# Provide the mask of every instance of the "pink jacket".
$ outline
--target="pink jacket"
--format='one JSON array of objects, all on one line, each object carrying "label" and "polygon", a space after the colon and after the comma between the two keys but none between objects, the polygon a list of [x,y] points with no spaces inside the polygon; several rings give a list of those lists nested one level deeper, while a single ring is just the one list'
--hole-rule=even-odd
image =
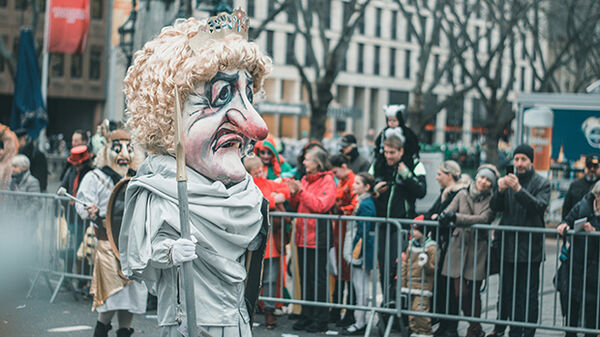
[{"label": "pink jacket", "polygon": [[[300,190],[290,198],[290,204],[299,213],[322,214],[327,214],[335,204],[336,196],[336,187],[332,171],[326,171],[308,175],[302,178]],[[295,243],[299,247],[316,248],[316,234],[315,229],[316,219],[297,218],[296,223]],[[327,225],[331,222],[321,220],[319,228],[319,248],[326,248],[330,245],[327,242]],[[304,241],[306,233],[306,242]],[[330,231],[330,238],[332,234]]]}]

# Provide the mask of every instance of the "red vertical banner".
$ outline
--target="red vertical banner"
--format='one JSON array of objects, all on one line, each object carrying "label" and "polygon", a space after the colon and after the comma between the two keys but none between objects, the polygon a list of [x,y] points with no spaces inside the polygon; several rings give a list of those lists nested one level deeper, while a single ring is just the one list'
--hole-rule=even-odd
[{"label": "red vertical banner", "polygon": [[48,51],[55,53],[82,53],[85,47],[89,28],[90,16],[89,0],[46,0],[50,2],[48,17],[49,18],[48,33]]}]

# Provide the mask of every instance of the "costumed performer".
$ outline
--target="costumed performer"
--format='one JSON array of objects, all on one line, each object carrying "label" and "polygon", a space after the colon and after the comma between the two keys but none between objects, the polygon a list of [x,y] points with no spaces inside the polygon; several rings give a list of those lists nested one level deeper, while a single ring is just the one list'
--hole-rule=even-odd
[{"label": "costumed performer", "polygon": [[122,179],[133,174],[132,169],[137,167],[140,161],[134,150],[129,133],[121,128],[110,132],[107,143],[96,158],[96,168],[84,176],[79,187],[77,197],[89,206],[76,203],[76,210],[81,218],[92,220],[98,241],[94,258],[93,276],[90,291],[94,298],[92,308],[98,312],[98,318],[93,337],[106,337],[111,327],[111,321],[115,313],[117,313],[120,328],[116,331],[118,337],[129,337],[133,332],[132,324],[133,314],[140,314],[146,312],[147,288],[143,283],[125,278],[121,272],[121,266],[111,247],[104,224],[109,200],[115,185]]},{"label": "costumed performer", "polygon": [[[190,18],[164,28],[157,38],[149,42],[138,52],[125,80],[129,119],[128,124],[136,140],[150,154],[128,186],[125,201],[125,212],[118,246],[125,276],[143,279],[158,299],[158,323],[161,327],[161,337],[186,335],[187,320],[185,294],[181,285],[181,265],[190,260],[192,264],[192,280],[185,279],[184,288],[193,283],[195,295],[196,326],[203,335],[220,336],[251,336],[251,317],[255,301],[250,294],[257,296],[261,266],[247,270],[247,264],[254,265],[257,256],[262,262],[268,227],[268,205],[242,163],[242,156],[251,152],[253,143],[266,137],[268,133],[267,126],[252,105],[254,95],[261,90],[264,76],[268,73],[271,61],[260,52],[257,45],[247,41],[248,20],[242,10],[235,10],[231,15],[222,13],[203,22]],[[189,223],[192,240],[181,238],[174,138],[175,94],[176,89],[182,99],[182,120],[189,205]],[[258,246],[262,247],[262,254],[256,254]],[[255,288],[249,287],[256,276]]]}]

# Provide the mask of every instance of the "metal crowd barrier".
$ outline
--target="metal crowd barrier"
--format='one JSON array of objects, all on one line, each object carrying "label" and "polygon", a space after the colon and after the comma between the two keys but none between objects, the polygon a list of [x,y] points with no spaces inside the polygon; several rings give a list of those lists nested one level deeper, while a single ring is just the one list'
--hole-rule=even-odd
[{"label": "metal crowd barrier", "polygon": [[[489,331],[490,325],[512,329],[529,328],[579,333],[600,334],[600,299],[600,271],[598,267],[600,239],[600,233],[576,233],[569,231],[565,238],[572,248],[574,243],[583,256],[574,262],[573,248],[567,259],[570,263],[568,294],[562,294],[556,290],[554,278],[561,264],[562,239],[554,229],[534,227],[477,225],[465,227],[440,227],[437,222],[400,219],[366,218],[350,216],[318,215],[272,212],[271,223],[287,224],[292,237],[288,245],[284,235],[275,235],[279,252],[287,252],[286,261],[266,259],[264,268],[272,271],[274,263],[279,265],[276,296],[264,292],[260,300],[305,306],[336,308],[368,311],[366,336],[370,336],[375,325],[382,335],[389,336],[395,318],[403,335],[408,335],[407,324],[411,317],[428,317],[433,319],[481,323],[486,324],[485,330]],[[329,249],[312,249],[294,245],[295,223],[298,219],[317,219],[329,248],[334,237],[340,242],[343,234],[334,228],[345,221],[347,228],[360,221],[374,226],[374,241],[373,268],[369,273],[367,301],[364,305],[356,305],[353,291],[341,288],[342,280],[337,276],[333,285],[328,282],[325,287],[326,298],[319,298],[316,290],[320,282],[317,271],[325,272],[328,278],[336,270],[342,270],[343,253],[335,249],[335,265],[319,266],[322,260],[319,254],[329,254]],[[402,264],[411,265],[412,254],[406,254],[413,227],[437,243],[437,253],[434,258],[433,271],[413,276],[409,267],[405,273],[406,282],[403,283]],[[517,250],[510,256],[501,242],[508,244],[509,240],[518,248],[519,242],[526,242],[528,247],[526,262],[518,262]],[[579,285],[573,278],[573,265],[583,266],[582,284],[589,292],[578,295]],[[538,265],[532,258],[535,254],[533,247],[534,242],[541,242],[542,258]],[[429,302],[429,311],[416,311],[411,309],[411,304]],[[481,263],[480,275],[464,272],[468,264],[477,265]],[[312,262],[308,267],[316,271],[307,279],[307,264],[297,263],[309,256]],[[489,258],[496,253],[499,271],[493,273]],[[456,278],[446,277],[453,265],[460,271]],[[593,309],[596,316],[589,315],[587,324],[580,319]],[[511,301],[502,301],[508,291],[513,293]],[[454,240],[459,252],[448,248]],[[512,277],[503,281],[499,275],[508,275]],[[306,229],[301,235],[305,238],[310,235]],[[563,305],[561,309],[561,296],[567,299]],[[459,229],[469,234],[459,236]],[[277,233],[278,227],[272,227],[272,233]],[[263,289],[267,283],[263,274]],[[430,291],[425,283],[432,283]],[[448,264],[443,265],[447,255]],[[307,288],[314,292],[307,294]],[[595,309],[589,303],[596,303]],[[377,315],[379,323],[374,320]]]},{"label": "metal crowd barrier", "polygon": [[[600,334],[600,267],[600,233],[567,233],[565,242],[571,247],[568,255],[556,230],[536,227],[476,225],[468,227],[440,227],[438,222],[344,216],[272,212],[271,216],[273,244],[269,246],[263,269],[271,271],[269,280],[263,275],[263,302],[293,304],[296,312],[302,306],[328,314],[328,307],[367,312],[365,336],[369,336],[375,328],[388,337],[395,323],[405,335],[411,317],[425,317],[445,320],[484,323],[487,331],[490,325],[508,326],[513,329],[530,328],[578,333]],[[35,272],[28,294],[30,296],[39,279],[44,279],[52,294],[50,302],[55,300],[62,287],[76,294],[73,283],[77,281],[82,288],[91,280],[94,237],[84,241],[89,224],[81,220],[69,200],[55,195],[0,191],[1,237],[0,252],[6,259],[7,254],[14,254],[18,263],[13,267]],[[343,245],[330,252],[333,242],[342,242],[346,235],[340,228],[355,230],[359,222],[372,244],[372,255],[367,258],[369,248],[362,249],[359,257],[352,251],[351,262],[361,258],[362,266],[348,269],[348,280],[362,272],[364,294],[358,299],[350,287],[344,288],[344,278],[331,276],[337,270],[338,275],[346,271]],[[402,265],[412,265],[412,256],[406,252],[415,229],[437,243],[432,272],[414,275],[409,267],[402,276]],[[505,243],[527,242],[528,247],[539,241],[544,256],[538,267],[532,259],[534,249],[528,249],[526,263],[511,263],[519,255],[505,253],[505,244],[494,245],[494,237]],[[295,237],[306,239],[312,234],[306,229],[298,233],[296,224],[300,218],[315,220],[320,234],[315,239],[315,249],[295,242]],[[553,280],[562,263],[568,264],[566,293],[558,292]],[[465,272],[465,265],[483,265],[482,277]],[[499,274],[493,274],[489,260],[495,251],[498,255]],[[510,291],[525,294],[525,298],[513,296],[510,302],[500,300]],[[456,278],[445,277],[454,265],[460,268]],[[429,310],[412,310],[411,305],[422,304],[429,303]],[[462,312],[463,304],[470,304],[469,313]],[[372,269],[367,270],[363,264],[371,259]],[[458,250],[447,249],[453,241]],[[459,237],[459,229],[469,233]],[[504,283],[498,275],[505,275]],[[277,286],[269,288],[269,281]],[[472,254],[481,248],[480,254]]]},{"label": "metal crowd barrier", "polygon": [[52,194],[0,191],[0,209],[4,230],[18,230],[13,238],[14,244],[18,246],[23,260],[14,269],[33,271],[34,275],[33,280],[27,294],[29,298],[39,280],[43,278],[51,292],[50,303],[54,302],[60,290],[64,289],[70,291],[77,299],[77,294],[86,294],[92,277],[95,237],[88,221],[83,221],[76,213],[75,206],[69,199]]}]

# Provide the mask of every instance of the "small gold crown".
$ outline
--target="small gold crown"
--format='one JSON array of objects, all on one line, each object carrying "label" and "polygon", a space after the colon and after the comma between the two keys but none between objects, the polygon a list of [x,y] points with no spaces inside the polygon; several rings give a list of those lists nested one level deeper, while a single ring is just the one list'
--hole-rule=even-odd
[{"label": "small gold crown", "polygon": [[206,44],[210,40],[216,40],[221,39],[230,34],[237,34],[246,39],[248,38],[248,34],[249,20],[245,12],[239,8],[234,10],[231,15],[225,12],[220,13],[216,16],[210,17],[207,19],[206,24],[200,24],[198,28],[198,32],[189,42],[192,49],[200,51]]}]

